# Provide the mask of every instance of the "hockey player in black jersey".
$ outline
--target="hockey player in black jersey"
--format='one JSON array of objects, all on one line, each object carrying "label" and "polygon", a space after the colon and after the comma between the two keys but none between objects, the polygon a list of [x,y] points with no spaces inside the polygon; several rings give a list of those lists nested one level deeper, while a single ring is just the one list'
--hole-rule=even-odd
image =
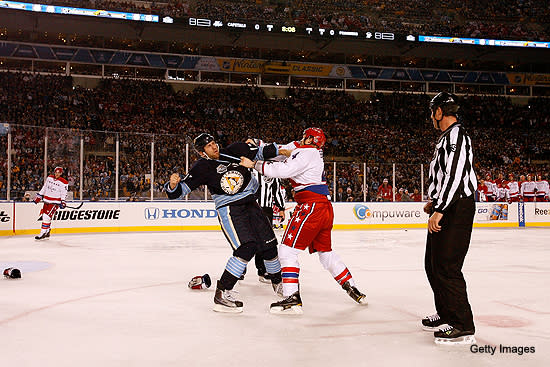
[{"label": "hockey player in black jersey", "polygon": [[242,312],[243,303],[235,298],[232,289],[245,270],[248,263],[256,253],[261,254],[268,272],[275,292],[282,296],[281,270],[277,250],[277,240],[270,224],[256,201],[255,195],[259,183],[251,174],[250,170],[240,165],[240,157],[245,156],[254,160],[263,160],[272,158],[278,155],[278,147],[274,143],[259,147],[239,141],[221,150],[211,134],[202,133],[194,139],[194,146],[201,157],[192,167],[183,179],[176,173],[172,174],[165,188],[169,199],[181,199],[201,185],[207,185],[214,201],[222,231],[233,249],[233,255],[229,259],[217,286],[214,299],[214,311],[225,312]]}]

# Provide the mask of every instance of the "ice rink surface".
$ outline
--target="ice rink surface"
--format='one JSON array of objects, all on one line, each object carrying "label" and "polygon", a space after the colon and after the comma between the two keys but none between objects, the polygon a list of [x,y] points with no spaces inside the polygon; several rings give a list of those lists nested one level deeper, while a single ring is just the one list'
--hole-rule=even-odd
[{"label": "ice rink surface", "polygon": [[[221,232],[193,232],[54,235],[47,242],[37,242],[30,236],[0,237],[0,266],[15,266],[22,270],[22,280],[0,279],[0,360],[4,366],[102,366],[314,366],[318,367],[359,366],[550,366],[550,229],[528,228],[524,229],[474,229],[471,247],[464,268],[477,329],[477,345],[498,346],[495,355],[472,353],[469,346],[435,346],[431,333],[420,330],[420,318],[434,311],[432,295],[423,270],[425,230],[361,231],[337,231],[333,233],[334,248],[351,270],[359,289],[368,295],[369,306],[356,305],[321,266],[316,255],[302,254],[300,279],[304,313],[300,316],[269,315],[269,304],[277,300],[269,286],[258,281],[254,265],[250,264],[247,277],[236,286],[245,307],[243,314],[220,314],[212,311],[214,290],[192,291],[186,286],[192,276],[208,273],[215,279],[220,276],[231,251]],[[500,344],[508,346],[535,347],[535,354],[505,354],[497,352]]]}]

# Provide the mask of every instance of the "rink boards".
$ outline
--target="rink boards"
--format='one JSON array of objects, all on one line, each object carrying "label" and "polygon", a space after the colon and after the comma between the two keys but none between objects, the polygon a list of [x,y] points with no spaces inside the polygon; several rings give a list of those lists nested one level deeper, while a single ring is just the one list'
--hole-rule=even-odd
[{"label": "rink boards", "polygon": [[[199,231],[220,229],[216,211],[212,202],[154,201],[152,202],[86,202],[78,209],[70,209],[58,210],[52,224],[52,233],[130,232],[143,231],[177,231],[186,230]],[[424,203],[380,203],[334,203],[335,220],[334,229],[380,229],[425,228],[429,216],[423,212]],[[475,227],[503,227],[550,226],[550,203],[476,203]],[[27,203],[0,202],[0,235],[13,235],[38,234],[41,222],[40,215],[41,204]],[[287,222],[295,204],[288,202],[286,213]],[[71,202],[70,206],[77,206],[80,202]]]}]

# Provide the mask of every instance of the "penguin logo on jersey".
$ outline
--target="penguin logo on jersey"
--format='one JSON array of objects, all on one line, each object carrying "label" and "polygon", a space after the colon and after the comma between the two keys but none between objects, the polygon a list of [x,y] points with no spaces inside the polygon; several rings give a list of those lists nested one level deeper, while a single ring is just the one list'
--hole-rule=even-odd
[{"label": "penguin logo on jersey", "polygon": [[244,176],[240,172],[236,171],[228,171],[221,177],[220,181],[220,185],[223,190],[228,194],[233,194],[237,193],[242,186],[244,182]]}]

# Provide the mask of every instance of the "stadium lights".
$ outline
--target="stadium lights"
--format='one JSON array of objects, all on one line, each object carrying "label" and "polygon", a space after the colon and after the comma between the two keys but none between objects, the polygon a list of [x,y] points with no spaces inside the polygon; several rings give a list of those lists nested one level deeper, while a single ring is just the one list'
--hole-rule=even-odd
[{"label": "stadium lights", "polygon": [[159,22],[159,16],[155,15],[134,13],[115,11],[110,11],[99,9],[76,8],[74,7],[50,5],[9,1],[0,0],[0,8],[4,8],[11,9],[44,13],[85,16],[108,18],[117,19],[137,21],[154,22]]},{"label": "stadium lights", "polygon": [[550,42],[533,41],[515,40],[505,40],[483,39],[474,38],[452,37],[434,36],[430,36],[418,35],[418,42],[442,43],[459,44],[465,44],[487,46],[516,47],[539,48],[550,48]]}]

